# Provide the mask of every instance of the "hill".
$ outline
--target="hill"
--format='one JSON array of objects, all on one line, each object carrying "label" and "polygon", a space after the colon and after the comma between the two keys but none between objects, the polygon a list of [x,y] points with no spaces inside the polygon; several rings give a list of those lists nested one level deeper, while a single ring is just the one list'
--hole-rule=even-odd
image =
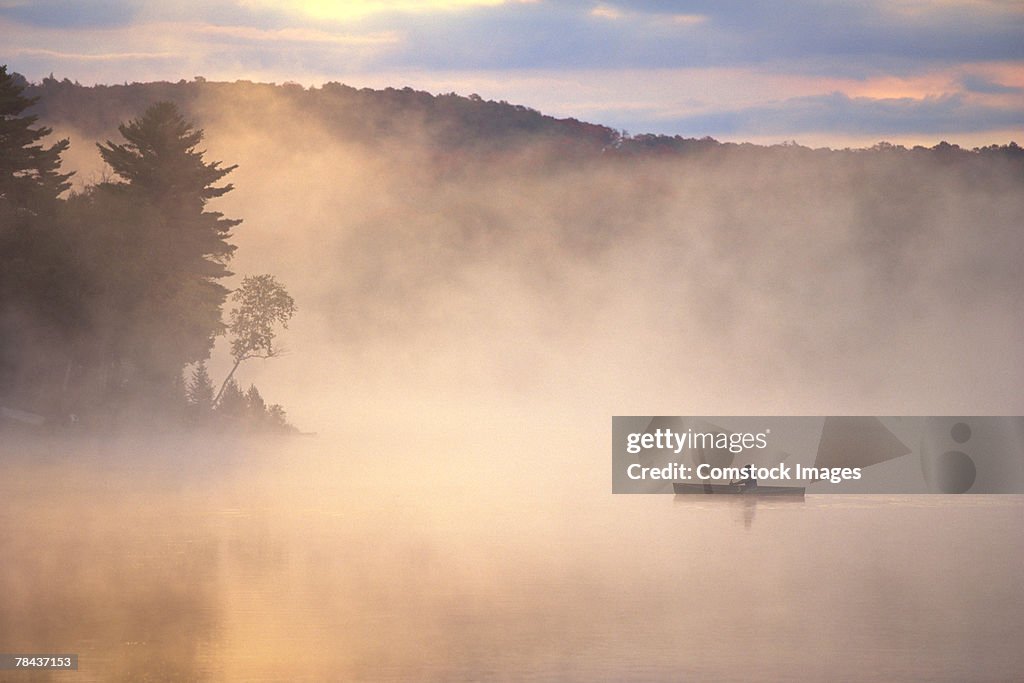
[{"label": "hill", "polygon": [[[59,129],[68,127],[97,139],[114,136],[118,125],[157,101],[173,101],[188,115],[200,120],[228,102],[238,116],[254,123],[267,122],[267,101],[273,101],[272,112],[286,107],[303,113],[303,123],[325,127],[340,140],[374,144],[415,135],[440,151],[490,153],[541,144],[552,150],[552,156],[577,159],[612,153],[631,156],[675,155],[742,150],[753,154],[784,147],[810,151],[793,143],[770,147],[747,144],[721,143],[713,139],[647,134],[625,135],[611,128],[570,118],[559,120],[523,105],[483,100],[478,95],[434,94],[409,88],[359,89],[333,81],[310,89],[292,83],[212,82],[200,77],[189,81],[87,86],[50,77],[37,84],[26,83],[26,95],[40,99],[33,111],[46,123]],[[1024,150],[1013,143],[969,150],[944,142],[932,148],[916,147],[911,150],[881,142],[872,150],[888,153],[929,151],[946,161],[971,159],[970,154],[1023,159]],[[821,154],[834,150],[816,150]]]}]

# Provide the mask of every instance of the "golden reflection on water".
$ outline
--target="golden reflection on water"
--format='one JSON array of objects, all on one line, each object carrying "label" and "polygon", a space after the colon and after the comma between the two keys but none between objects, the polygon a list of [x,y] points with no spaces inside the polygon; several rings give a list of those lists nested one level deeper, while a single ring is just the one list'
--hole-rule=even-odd
[{"label": "golden reflection on water", "polygon": [[1019,583],[1022,497],[808,497],[804,503],[738,503],[667,496],[611,496],[607,447],[548,434],[527,436],[514,452],[504,452],[480,430],[465,430],[457,441],[410,431],[369,434],[350,439],[296,438],[247,443],[223,439],[136,437],[5,442],[1,470],[0,650],[8,652],[71,652],[81,655],[77,673],[1,672],[1,680],[137,681],[142,680],[800,680],[853,679],[1006,680],[1024,668],[1024,590]]}]

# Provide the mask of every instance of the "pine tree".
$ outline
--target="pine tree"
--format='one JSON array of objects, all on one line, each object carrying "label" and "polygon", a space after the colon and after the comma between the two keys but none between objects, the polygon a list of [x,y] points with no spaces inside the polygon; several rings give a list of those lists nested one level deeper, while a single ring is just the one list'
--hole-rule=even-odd
[{"label": "pine tree", "polygon": [[69,146],[69,140],[63,139],[48,147],[41,144],[42,140],[53,132],[48,127],[33,127],[37,120],[36,116],[23,114],[36,100],[22,95],[24,88],[3,64],[0,68],[0,215],[18,213],[52,215],[57,196],[69,188],[70,173],[60,173],[61,155]]},{"label": "pine tree", "polygon": [[191,379],[187,387],[187,397],[190,405],[198,414],[207,414],[213,407],[214,386],[208,372],[205,361],[200,361],[193,371]]},{"label": "pine tree", "polygon": [[203,152],[196,149],[205,133],[186,121],[173,103],[160,102],[153,105],[138,119],[119,126],[120,133],[127,141],[123,144],[97,144],[102,157],[115,173],[125,181],[131,194],[152,204],[168,222],[171,238],[166,245],[165,257],[174,259],[176,266],[203,277],[220,278],[230,275],[225,264],[231,257],[236,248],[227,242],[232,228],[242,221],[235,219],[227,219],[219,212],[206,211],[206,202],[233,190],[233,185],[214,186],[225,176],[236,169],[236,165],[221,168],[221,162],[204,162]]},{"label": "pine tree", "polygon": [[151,106],[141,117],[118,127],[126,142],[98,144],[101,156],[123,182],[105,184],[97,198],[107,203],[122,201],[138,216],[127,229],[133,234],[124,241],[133,252],[132,274],[137,274],[130,292],[143,306],[129,333],[135,340],[128,347],[136,350],[131,360],[146,383],[162,383],[179,374],[184,365],[208,358],[215,336],[225,331],[220,312],[229,291],[216,281],[231,274],[226,265],[236,248],[228,242],[232,228],[242,221],[224,218],[221,213],[206,210],[207,202],[232,190],[232,185],[215,185],[237,166],[222,167],[220,162],[206,162],[198,148],[204,133],[185,120],[173,103],[163,102]]},{"label": "pine tree", "polygon": [[71,368],[67,342],[81,321],[80,290],[73,249],[59,221],[59,195],[69,187],[70,173],[60,173],[61,155],[69,146],[66,139],[47,147],[41,141],[53,131],[45,127],[35,127],[37,117],[24,113],[36,101],[23,95],[24,81],[7,72],[7,66],[0,66],[0,260],[0,396],[19,393],[22,388],[34,396],[33,409],[63,413],[67,407],[60,405],[67,383],[64,379]]},{"label": "pine tree", "polygon": [[245,396],[240,389],[236,381],[232,378],[227,384],[216,407],[218,414],[228,417],[235,418],[244,418],[248,409],[248,405]]},{"label": "pine tree", "polygon": [[260,423],[265,420],[267,413],[267,409],[266,404],[256,386],[253,383],[247,391],[245,395],[250,420],[256,423]]},{"label": "pine tree", "polygon": [[271,404],[267,410],[268,422],[271,427],[276,430],[289,431],[296,429],[288,423],[285,410],[280,404]]}]

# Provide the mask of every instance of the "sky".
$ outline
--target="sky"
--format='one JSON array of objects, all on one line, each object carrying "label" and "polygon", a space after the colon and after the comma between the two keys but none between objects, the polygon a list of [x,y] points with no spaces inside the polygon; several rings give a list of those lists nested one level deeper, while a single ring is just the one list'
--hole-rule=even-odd
[{"label": "sky", "polygon": [[653,133],[768,143],[793,141],[810,146],[867,146],[879,141],[931,145],[943,140],[969,147],[1024,141],[1024,3],[1020,0],[642,0],[602,2],[587,0],[291,0],[0,0],[0,61],[35,82],[50,74],[84,84],[191,79],[295,82],[312,87],[334,80],[357,87],[410,87],[435,93],[453,92],[526,105],[548,114],[604,124],[632,134]]}]

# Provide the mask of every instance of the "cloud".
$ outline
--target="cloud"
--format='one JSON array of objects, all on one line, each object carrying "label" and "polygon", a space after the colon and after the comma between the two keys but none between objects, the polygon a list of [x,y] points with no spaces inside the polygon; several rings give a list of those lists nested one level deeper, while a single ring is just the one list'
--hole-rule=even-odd
[{"label": "cloud", "polygon": [[962,79],[962,84],[965,89],[971,92],[987,94],[1024,94],[1024,87],[1005,85],[975,74],[967,74]]},{"label": "cloud", "polygon": [[254,8],[286,9],[291,12],[319,20],[342,21],[356,20],[376,14],[407,14],[448,13],[476,7],[491,7],[505,4],[507,0],[347,0],[340,2],[329,0],[242,0],[241,4]]},{"label": "cloud", "polygon": [[140,3],[132,0],[16,0],[0,2],[0,16],[26,25],[65,28],[109,26],[129,26],[136,20]]},{"label": "cloud", "polygon": [[370,45],[393,44],[402,40],[397,32],[379,32],[362,34],[354,33],[338,33],[309,28],[263,29],[245,26],[232,26],[198,25],[192,30],[215,39],[221,37],[255,43],[269,42],[274,43],[282,42],[314,45],[323,43],[345,45]]},{"label": "cloud", "polygon": [[940,134],[952,131],[975,132],[1024,126],[1024,112],[1018,107],[1001,107],[977,103],[959,94],[921,98],[897,98],[877,99],[862,97],[853,98],[838,92],[825,95],[794,98],[768,104],[678,118],[661,124],[685,134],[758,136],[768,134],[788,135],[793,134],[827,132],[852,135],[896,136],[927,133]]},{"label": "cloud", "polygon": [[988,5],[977,11],[958,5],[934,4],[912,14],[899,12],[882,3],[821,3],[798,0],[786,3],[752,2],[613,2],[548,2],[525,5],[514,3],[467,8],[457,13],[381,14],[364,19],[377,29],[400,30],[410,38],[406,51],[389,56],[388,64],[425,68],[670,68],[778,64],[780,68],[862,77],[883,72],[912,73],[927,64],[1024,59],[1024,14],[1007,5]]},{"label": "cloud", "polygon": [[204,23],[225,30],[237,27],[315,34],[401,34],[409,37],[406,49],[383,56],[380,67],[461,68],[671,68],[775,63],[793,68],[866,75],[883,71],[913,71],[925,63],[1024,59],[1024,12],[1014,3],[978,2],[821,2],[803,0],[785,2],[692,0],[687,2],[550,0],[541,3],[516,0],[366,0],[351,2],[256,0],[185,0],[171,4],[138,0],[34,0],[0,1],[0,16],[21,24],[57,28],[131,27],[140,23]]},{"label": "cloud", "polygon": [[267,28],[287,26],[290,14],[282,8],[264,7],[257,9],[235,0],[178,0],[158,3],[151,0],[0,0],[0,19],[19,24],[28,29],[63,29],[70,32],[85,29],[132,29],[142,24],[177,22],[200,22],[221,25],[241,25]]},{"label": "cloud", "polygon": [[180,56],[173,52],[107,52],[87,53],[27,48],[20,48],[13,51],[14,56],[38,57],[51,59],[87,62],[94,62],[148,60],[163,60],[175,59]]},{"label": "cloud", "polygon": [[613,7],[605,5],[599,5],[590,10],[590,15],[593,16],[613,20],[622,18],[623,14],[621,11]]},{"label": "cloud", "polygon": [[524,69],[587,68],[661,68],[704,62],[710,37],[701,33],[700,17],[663,17],[622,11],[615,5],[538,4],[522,4],[467,10],[455,16],[435,15],[370,18],[366,23],[380,29],[389,26],[400,30],[409,38],[405,50],[390,54],[382,66],[436,69]]}]

